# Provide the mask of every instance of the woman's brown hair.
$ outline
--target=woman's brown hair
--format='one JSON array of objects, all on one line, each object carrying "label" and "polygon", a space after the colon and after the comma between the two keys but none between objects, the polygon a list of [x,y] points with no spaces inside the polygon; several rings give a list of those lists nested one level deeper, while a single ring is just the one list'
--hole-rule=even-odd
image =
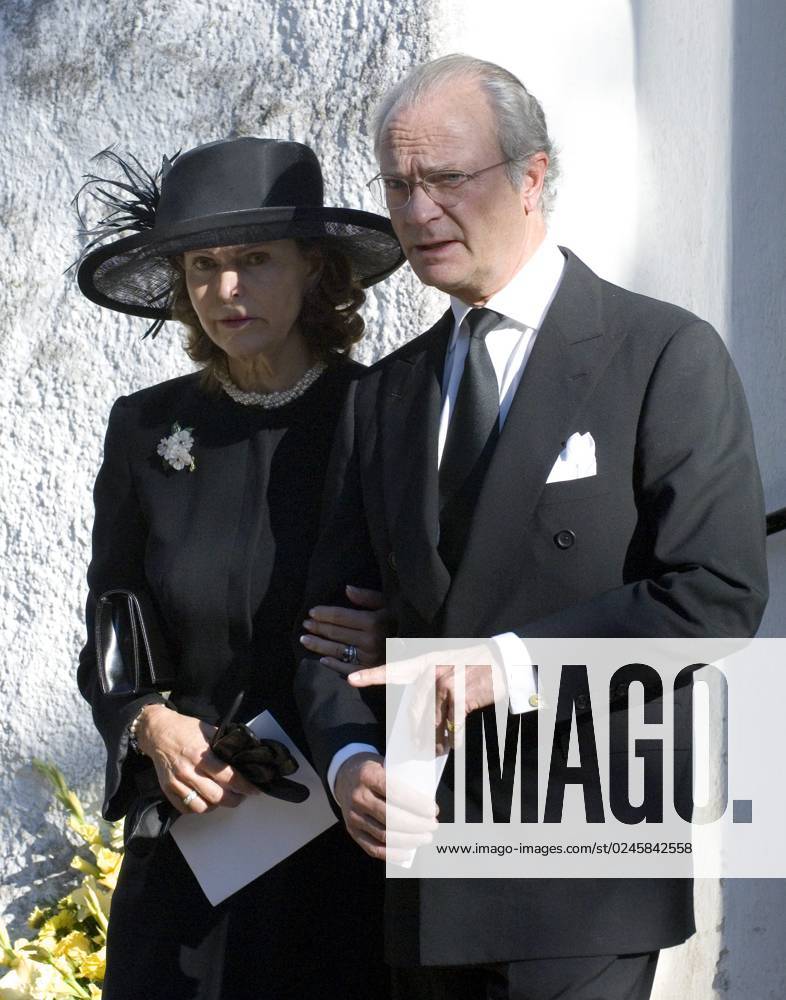
[{"label": "woman's brown hair", "polygon": [[[295,239],[303,256],[319,256],[322,266],[318,283],[305,294],[299,320],[302,333],[317,360],[332,364],[347,358],[351,353],[352,347],[364,334],[364,321],[357,311],[365,300],[365,295],[359,284],[353,280],[349,260],[329,239]],[[202,327],[189,299],[182,261],[174,257],[171,261],[176,273],[173,288],[172,316],[187,328],[185,349],[190,358],[202,367],[202,379],[204,387],[216,390],[221,386],[214,373],[225,365],[226,355],[209,337]]]}]

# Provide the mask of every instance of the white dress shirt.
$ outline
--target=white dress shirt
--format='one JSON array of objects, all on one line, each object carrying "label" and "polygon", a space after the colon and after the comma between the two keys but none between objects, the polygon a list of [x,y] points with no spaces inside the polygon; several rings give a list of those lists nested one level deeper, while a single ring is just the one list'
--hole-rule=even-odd
[{"label": "white dress shirt", "polygon": [[[500,432],[503,427],[541,325],[561,282],[565,259],[554,241],[547,237],[533,255],[504,288],[492,296],[484,306],[503,315],[500,324],[487,334],[485,340],[498,382],[500,406],[499,414]],[[469,348],[469,329],[464,321],[472,307],[452,296],[450,302],[454,318],[454,327],[446,354],[442,387],[443,397],[438,440],[438,464],[441,459]],[[519,714],[536,707],[529,701],[537,691],[537,676],[523,642],[513,631],[492,637],[496,644],[507,683],[511,713]],[[372,746],[364,744],[349,744],[334,755],[327,775],[329,787],[333,788],[337,772],[343,762],[357,752],[379,752]]]},{"label": "white dress shirt", "polygon": [[[499,422],[501,432],[540,328],[560,284],[565,260],[556,244],[547,238],[507,285],[489,299],[485,305],[504,316],[499,325],[486,334],[485,341],[498,382],[500,403]],[[454,328],[447,352],[443,377],[443,398],[438,441],[438,462],[440,462],[468,351],[470,338],[468,326],[464,321],[472,307],[451,296],[451,307],[454,317]],[[509,632],[492,637],[496,643],[507,684],[511,713],[517,714],[533,709],[530,699],[537,693],[537,679],[534,667],[521,667],[531,662],[525,646],[515,633]]]}]

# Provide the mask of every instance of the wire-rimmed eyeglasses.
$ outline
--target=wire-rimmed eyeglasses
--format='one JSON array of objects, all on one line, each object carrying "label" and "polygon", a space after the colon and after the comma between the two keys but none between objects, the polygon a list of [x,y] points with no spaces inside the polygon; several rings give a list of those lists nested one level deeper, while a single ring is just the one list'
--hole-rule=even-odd
[{"label": "wire-rimmed eyeglasses", "polygon": [[437,205],[447,208],[456,206],[465,194],[465,185],[485,172],[512,162],[509,158],[471,173],[458,170],[443,170],[430,172],[415,182],[398,176],[379,173],[366,184],[375,201],[382,207],[391,210],[404,208],[409,202],[414,188],[420,185],[425,192]]}]

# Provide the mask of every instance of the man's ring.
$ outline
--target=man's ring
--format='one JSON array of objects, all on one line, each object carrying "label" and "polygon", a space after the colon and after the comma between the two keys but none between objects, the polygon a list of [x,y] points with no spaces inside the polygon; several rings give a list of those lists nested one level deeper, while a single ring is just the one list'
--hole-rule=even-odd
[{"label": "man's ring", "polygon": [[452,734],[456,732],[457,728],[456,724],[450,719],[447,719],[445,725],[447,732]]},{"label": "man's ring", "polygon": [[360,664],[357,646],[353,645],[347,645],[344,649],[341,658],[343,663],[354,664]]},{"label": "man's ring", "polygon": [[182,802],[184,806],[189,807],[194,800],[198,798],[198,794],[195,789],[190,789],[188,793],[182,798]]}]

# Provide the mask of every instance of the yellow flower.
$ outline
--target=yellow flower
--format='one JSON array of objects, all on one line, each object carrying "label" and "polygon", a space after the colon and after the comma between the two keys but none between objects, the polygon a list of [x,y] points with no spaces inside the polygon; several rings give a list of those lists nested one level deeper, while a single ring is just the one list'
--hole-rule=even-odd
[{"label": "yellow flower", "polygon": [[122,854],[111,850],[105,847],[92,847],[98,866],[102,876],[98,879],[99,883],[113,890],[116,886],[117,879],[122,859]]},{"label": "yellow flower", "polygon": [[55,933],[51,932],[44,932],[43,927],[38,935],[30,945],[30,947],[46,954],[52,954],[57,946],[57,939]]},{"label": "yellow flower", "polygon": [[30,995],[29,990],[32,973],[32,963],[25,959],[20,959],[14,967],[0,979],[0,1000],[29,1000]]},{"label": "yellow flower", "polygon": [[29,1000],[30,995],[29,988],[34,978],[35,965],[29,957],[23,953],[13,955],[11,970],[0,979],[0,1000],[18,1000],[16,999]]},{"label": "yellow flower", "polygon": [[104,979],[106,967],[106,949],[104,948],[89,955],[83,959],[79,968],[79,975],[93,981],[101,981]]},{"label": "yellow flower", "polygon": [[18,982],[14,971],[5,975],[0,981],[0,1000],[29,1000],[30,995],[25,988],[24,993],[18,986]]},{"label": "yellow flower", "polygon": [[54,786],[56,799],[67,811],[67,826],[76,833],[93,854],[95,860],[76,854],[71,867],[82,874],[81,883],[54,906],[39,906],[34,909],[27,921],[36,935],[32,942],[22,937],[12,944],[5,926],[0,920],[0,964],[10,970],[0,978],[0,1000],[101,1000],[105,965],[105,942],[112,894],[122,860],[122,820],[111,824],[88,820],[78,796],[68,787],[63,774],[55,767],[36,761],[35,766]]},{"label": "yellow flower", "polygon": [[69,910],[76,915],[77,908],[71,894],[69,894],[59,899],[56,905],[56,911],[59,912]]},{"label": "yellow flower", "polygon": [[114,871],[106,875],[99,880],[100,884],[104,886],[111,891],[112,891],[116,888],[119,872],[119,871]]},{"label": "yellow flower", "polygon": [[34,961],[20,955],[19,960],[14,968],[0,980],[0,1000],[56,1000],[78,996],[60,972],[50,965]]},{"label": "yellow flower", "polygon": [[40,928],[39,933],[39,937],[57,936],[57,932],[61,930],[69,930],[74,927],[75,919],[75,915],[72,910],[64,909],[54,914],[45,921]]},{"label": "yellow flower", "polygon": [[15,963],[16,959],[5,924],[0,919],[0,965],[5,965],[12,968]]},{"label": "yellow flower", "polygon": [[92,848],[99,868],[104,873],[112,871],[117,868],[122,859],[122,855],[104,846]]},{"label": "yellow flower", "polygon": [[120,819],[110,824],[108,837],[110,846],[116,850],[122,851],[124,847],[124,820]]},{"label": "yellow flower", "polygon": [[49,917],[51,913],[51,908],[48,907],[43,909],[36,906],[30,915],[27,920],[28,925],[33,929],[39,928]]},{"label": "yellow flower", "polygon": [[53,954],[56,956],[65,956],[75,964],[80,963],[85,955],[90,954],[93,948],[92,943],[88,937],[80,931],[73,931],[57,942]]},{"label": "yellow flower", "polygon": [[33,963],[36,967],[34,979],[32,985],[32,989],[29,995],[34,1000],[60,1000],[60,998],[72,998],[76,995],[72,987],[66,980],[59,970],[51,966],[40,965],[37,963]]},{"label": "yellow flower", "polygon": [[105,938],[111,904],[112,894],[111,890],[101,887],[93,876],[88,876],[83,881],[82,886],[71,893],[71,900],[77,908],[78,920],[83,921],[91,916],[96,922],[100,932]]},{"label": "yellow flower", "polygon": [[98,877],[100,874],[100,870],[84,858],[79,855],[75,855],[72,860],[70,866],[71,867],[87,875],[92,875]]},{"label": "yellow flower", "polygon": [[85,822],[86,821],[73,814],[68,817],[68,824],[88,845],[101,844],[102,841],[98,825]]},{"label": "yellow flower", "polygon": [[73,977],[76,968],[72,960],[65,955],[52,956],[50,963],[51,965],[66,977]]}]

